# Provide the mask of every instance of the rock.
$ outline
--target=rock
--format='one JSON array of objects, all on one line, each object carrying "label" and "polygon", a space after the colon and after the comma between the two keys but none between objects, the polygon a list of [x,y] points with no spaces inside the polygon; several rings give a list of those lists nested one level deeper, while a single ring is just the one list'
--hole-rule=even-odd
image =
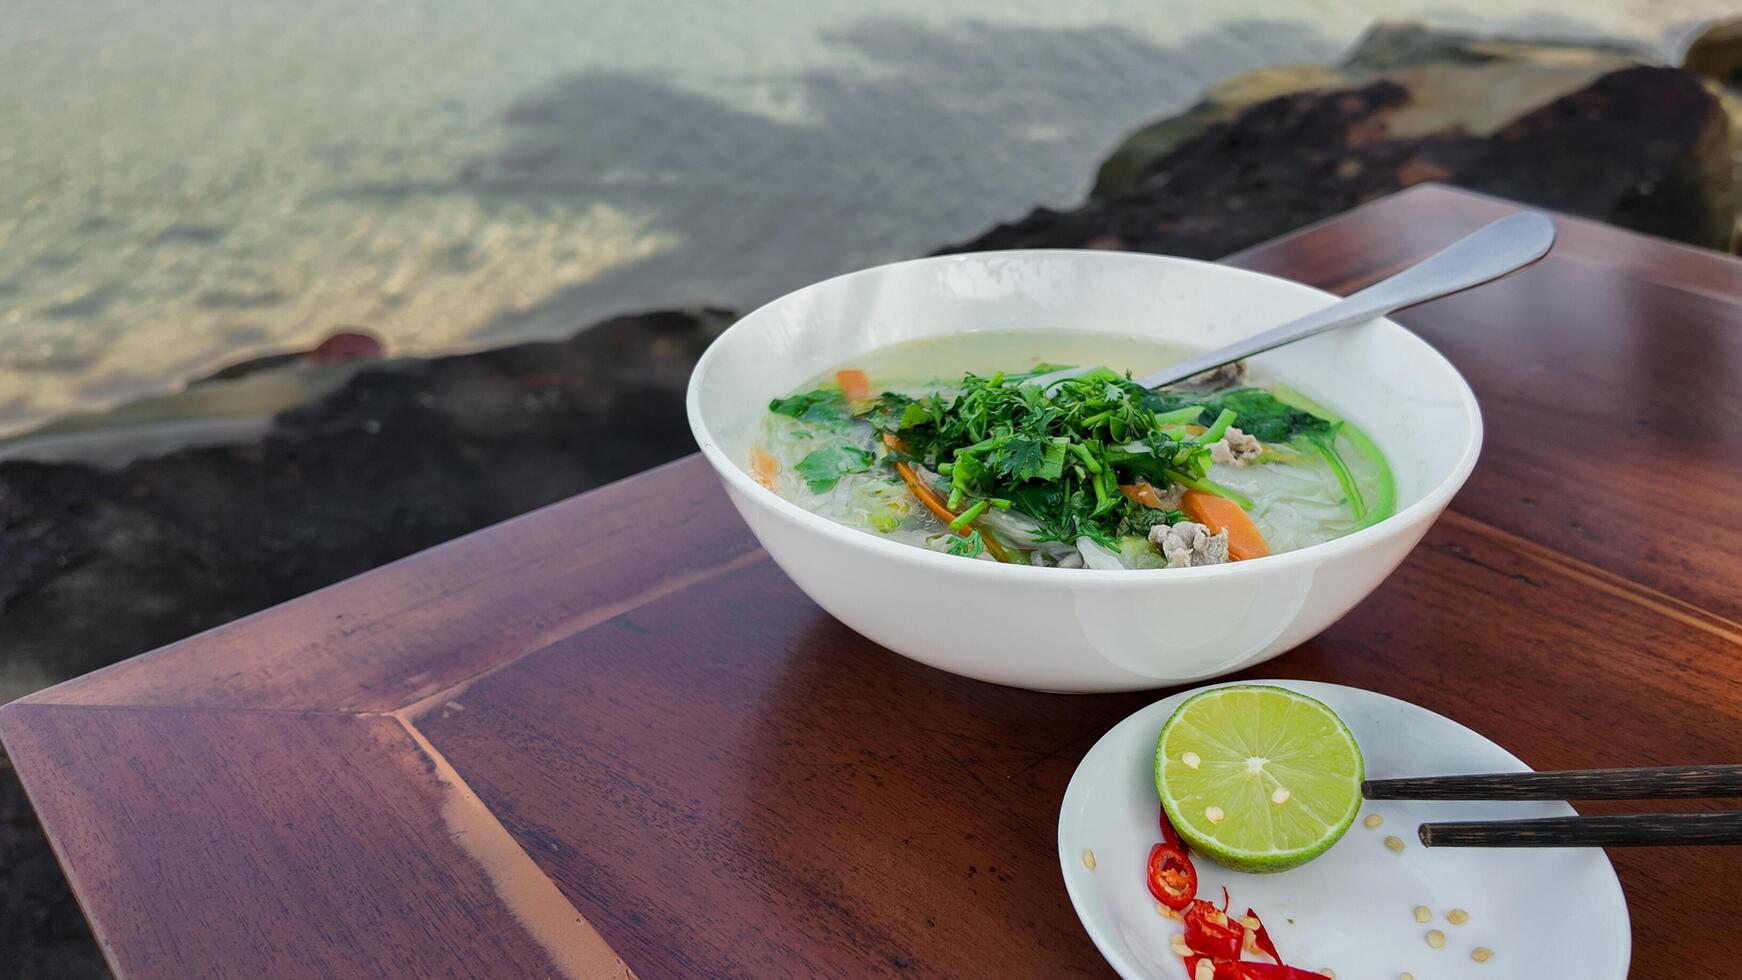
[{"label": "rock", "polygon": [[[1730,154],[1737,187],[1742,188],[1742,17],[1711,24],[1691,42],[1684,55],[1683,66],[1709,80],[1717,92],[1730,122]],[[1742,215],[1739,214],[1732,244],[1742,242]]]},{"label": "rock", "polygon": [[235,380],[261,371],[298,364],[325,365],[362,361],[379,360],[385,356],[385,345],[377,335],[363,327],[347,327],[332,332],[311,350],[270,354],[252,358],[226,366],[209,375],[189,382],[190,387],[217,381]]},{"label": "rock", "polygon": [[1360,37],[1339,66],[1308,65],[1261,69],[1220,82],[1207,91],[1201,102],[1183,114],[1140,129],[1114,150],[1097,175],[1093,197],[1105,198],[1130,189],[1140,173],[1184,141],[1262,101],[1288,94],[1361,87],[1379,80],[1393,80],[1411,92],[1410,105],[1391,120],[1394,133],[1417,135],[1452,127],[1485,136],[1514,117],[1586,85],[1603,73],[1651,61],[1646,52],[1619,44],[1580,45],[1554,41],[1512,41],[1459,32],[1434,30],[1417,24],[1381,22]]},{"label": "rock", "polygon": [[1097,172],[1090,198],[1108,198],[1132,187],[1147,168],[1185,142],[1200,135],[1213,125],[1231,119],[1242,109],[1274,97],[1304,90],[1344,87],[1349,82],[1345,74],[1330,66],[1294,66],[1261,69],[1218,83],[1206,92],[1204,99],[1183,114],[1158,121],[1133,133],[1110,155]]},{"label": "rock", "polygon": [[25,459],[43,462],[77,462],[112,468],[146,456],[159,456],[182,449],[239,442],[262,436],[278,413],[307,404],[337,389],[367,362],[381,359],[385,349],[374,334],[352,330],[333,333],[312,350],[269,354],[244,360],[192,381],[182,391],[151,395],[100,411],[67,415],[23,434],[0,440],[0,460]]},{"label": "rock", "polygon": [[1742,88],[1742,18],[1733,18],[1708,25],[1689,45],[1684,54],[1682,66],[1727,87]]},{"label": "rock", "polygon": [[693,449],[682,402],[694,360],[732,317],[718,309],[618,317],[567,339],[434,359],[407,359],[365,367],[325,397],[279,416],[264,434],[242,442],[184,450],[106,470],[74,463],[0,462],[0,526],[8,559],[0,563],[0,642],[14,689],[0,691],[0,703],[44,683],[74,676],[296,596],[418,550],[677,457]]},{"label": "rock", "polygon": [[[1637,65],[1610,71],[1515,116],[1496,120],[1491,106],[1472,113],[1456,107],[1471,95],[1469,69],[1429,66],[1347,88],[1319,88],[1265,99],[1207,127],[1138,169],[1127,188],[1068,212],[1043,209],[945,251],[1041,247],[1117,248],[1213,259],[1422,181],[1442,181],[1695,244],[1728,247],[1735,209],[1726,117],[1716,97],[1691,72]],[[1552,91],[1569,77],[1556,70],[1519,83],[1517,91]],[[1461,78],[1456,97],[1437,102],[1423,80]]]},{"label": "rock", "polygon": [[1419,23],[1380,21],[1366,31],[1345,56],[1342,66],[1345,70],[1379,72],[1436,63],[1476,66],[1502,62],[1521,62],[1552,66],[1588,65],[1603,71],[1617,66],[1617,62],[1649,63],[1653,60],[1645,47],[1619,41],[1517,40],[1428,27]]}]

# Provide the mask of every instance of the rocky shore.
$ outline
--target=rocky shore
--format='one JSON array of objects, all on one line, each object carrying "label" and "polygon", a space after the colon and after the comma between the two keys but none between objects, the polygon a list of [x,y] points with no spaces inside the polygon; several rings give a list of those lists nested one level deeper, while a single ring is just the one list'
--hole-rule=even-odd
[{"label": "rocky shore", "polygon": [[[693,362],[734,316],[716,308],[617,316],[561,340],[433,359],[289,356],[238,367],[181,393],[0,446],[0,701],[96,668],[315,589],[442,541],[669,460],[692,450],[681,398]],[[1742,25],[1713,27],[1688,50],[1688,69],[1660,65],[1625,47],[1492,40],[1402,26],[1377,27],[1338,65],[1263,70],[1222,83],[1186,113],[1139,128],[1106,159],[1090,198],[1073,210],[1041,209],[943,251],[1022,247],[1119,248],[1214,258],[1418,182],[1444,181],[1706,247],[1729,249],[1735,241]],[[20,951],[0,976],[104,976],[104,969],[9,768],[0,757],[0,951]]]},{"label": "rocky shore", "polygon": [[[1268,69],[1227,80],[1183,114],[1137,130],[1102,165],[1091,198],[1073,211],[1038,210],[946,251],[1033,247],[1113,248],[1215,258],[1416,183],[1436,180],[1711,248],[1730,248],[1737,211],[1729,100],[1719,81],[1685,70],[1654,64],[1627,48],[1486,39],[1382,24],[1367,35],[1340,65]],[[1714,51],[1705,57],[1722,70]]]}]

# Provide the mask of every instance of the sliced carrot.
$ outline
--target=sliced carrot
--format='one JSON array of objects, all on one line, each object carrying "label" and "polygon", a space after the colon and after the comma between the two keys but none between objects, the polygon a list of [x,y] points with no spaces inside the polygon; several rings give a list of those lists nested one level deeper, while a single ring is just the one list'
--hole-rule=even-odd
[{"label": "sliced carrot", "polygon": [[759,446],[753,446],[750,453],[751,471],[753,477],[758,483],[771,490],[776,490],[776,480],[781,470],[781,465],[778,460]]},{"label": "sliced carrot", "polygon": [[1209,528],[1212,533],[1227,532],[1230,558],[1235,561],[1262,557],[1271,553],[1259,529],[1239,504],[1224,497],[1195,490],[1187,490],[1182,498],[1181,507],[1188,516]]},{"label": "sliced carrot", "polygon": [[860,401],[872,397],[870,382],[865,372],[855,369],[849,369],[836,372],[836,378],[842,389],[844,395],[848,401]]},{"label": "sliced carrot", "polygon": [[1161,509],[1164,504],[1152,484],[1145,483],[1119,485],[1119,490],[1131,500],[1143,506],[1155,509]]},{"label": "sliced carrot", "polygon": [[[898,473],[922,504],[947,526],[956,519],[957,515],[951,511],[944,500],[920,478],[911,465],[904,461],[896,461],[894,465]],[[982,538],[988,551],[1000,562],[1008,562],[1008,555],[991,535],[982,530]],[[884,433],[882,437],[885,444],[898,451],[905,452],[905,444],[892,433]],[[971,524],[953,532],[965,538],[970,536],[973,528]]]}]

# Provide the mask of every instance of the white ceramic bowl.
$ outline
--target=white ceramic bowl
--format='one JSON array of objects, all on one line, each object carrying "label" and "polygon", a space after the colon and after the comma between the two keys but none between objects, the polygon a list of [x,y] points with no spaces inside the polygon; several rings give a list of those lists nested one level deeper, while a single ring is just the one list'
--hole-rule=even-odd
[{"label": "white ceramic bowl", "polygon": [[1293,282],[1209,263],[1151,255],[1098,251],[1030,250],[936,257],[877,267],[821,282],[775,300],[737,322],[706,351],[691,378],[686,405],[694,436],[742,516],[774,560],[819,605],[863,636],[915,660],[972,678],[1039,690],[1077,692],[1147,689],[1218,676],[1266,660],[1313,637],[1373,590],[1413,547],[1467,477],[1480,450],[1481,422],[1474,396],[1457,371],[1424,341],[1389,320],[1324,334],[1250,360],[1258,379],[1283,381],[1334,407],[1365,428],[1386,452],[1398,480],[1398,514],[1334,541],[1257,560],[1191,569],[1110,571],[1048,569],[960,559],[837,525],[777,496],[756,483],[743,467],[768,403],[824,372],[891,344],[972,330],[1055,329],[1142,335],[1201,348],[1213,348],[1329,304],[1334,296]]}]

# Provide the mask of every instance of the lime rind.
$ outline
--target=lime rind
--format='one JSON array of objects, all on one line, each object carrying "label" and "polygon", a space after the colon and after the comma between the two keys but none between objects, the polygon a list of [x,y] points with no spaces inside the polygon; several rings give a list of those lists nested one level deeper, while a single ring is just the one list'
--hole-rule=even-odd
[{"label": "lime rind", "polygon": [[[1360,810],[1364,760],[1351,732],[1329,707],[1307,695],[1272,685],[1234,685],[1201,692],[1184,701],[1163,725],[1157,741],[1155,776],[1157,791],[1169,819],[1193,849],[1237,871],[1277,872],[1301,865],[1327,850],[1348,830]],[[1180,759],[1188,748],[1199,756],[1197,768],[1187,767]],[[1271,797],[1281,787],[1290,791],[1284,804],[1276,804]],[[1210,821],[1205,811],[1212,807],[1221,811],[1219,820]]]}]

